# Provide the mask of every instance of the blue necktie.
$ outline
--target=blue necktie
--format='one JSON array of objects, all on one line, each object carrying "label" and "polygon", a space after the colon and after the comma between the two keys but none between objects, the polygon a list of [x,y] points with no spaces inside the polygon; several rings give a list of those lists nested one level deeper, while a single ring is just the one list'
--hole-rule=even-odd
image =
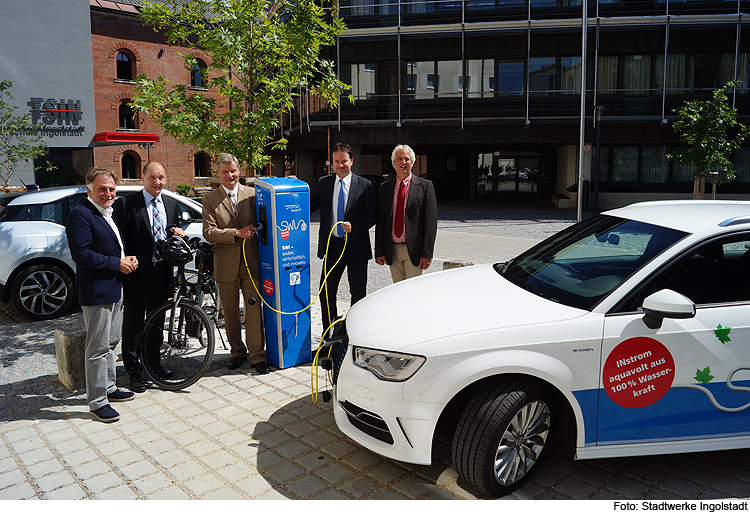
[{"label": "blue necktie", "polygon": [[157,205],[157,198],[153,198],[151,202],[153,209],[152,213],[153,223],[154,253],[157,261],[161,260],[161,257],[156,249],[156,244],[161,240],[166,239],[165,220]]},{"label": "blue necktie", "polygon": [[[346,197],[344,183],[343,179],[340,179],[340,189],[338,199],[337,216],[336,221],[340,222],[344,220],[345,208]],[[337,234],[340,238],[344,238],[344,233],[343,228],[340,223],[337,226]]]}]

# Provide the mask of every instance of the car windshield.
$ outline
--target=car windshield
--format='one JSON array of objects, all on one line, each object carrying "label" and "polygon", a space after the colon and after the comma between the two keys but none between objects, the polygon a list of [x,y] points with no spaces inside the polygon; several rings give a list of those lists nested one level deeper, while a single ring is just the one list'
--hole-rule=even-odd
[{"label": "car windshield", "polygon": [[607,295],[639,269],[676,242],[685,237],[687,233],[651,224],[605,215],[599,215],[576,224],[538,244],[507,263],[495,265],[495,269],[505,278],[535,294],[555,302],[590,311]]}]

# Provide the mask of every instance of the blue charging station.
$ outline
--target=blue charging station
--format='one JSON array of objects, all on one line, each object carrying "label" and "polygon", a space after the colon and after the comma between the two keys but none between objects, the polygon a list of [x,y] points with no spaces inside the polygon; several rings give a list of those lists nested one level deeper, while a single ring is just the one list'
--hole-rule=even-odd
[{"label": "blue charging station", "polygon": [[[286,368],[311,361],[311,311],[309,307],[311,295],[310,275],[309,188],[305,182],[289,178],[260,178],[255,180],[257,218],[260,225],[258,236],[260,260],[261,283],[258,287],[265,302],[263,308],[266,342],[267,360],[270,365],[280,368]],[[306,308],[300,314],[288,315]],[[285,314],[269,309],[268,305]]]}]

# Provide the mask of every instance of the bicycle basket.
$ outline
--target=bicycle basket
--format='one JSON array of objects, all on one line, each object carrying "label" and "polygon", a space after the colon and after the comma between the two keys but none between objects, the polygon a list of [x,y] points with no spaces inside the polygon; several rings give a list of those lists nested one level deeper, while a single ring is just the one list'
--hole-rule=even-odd
[{"label": "bicycle basket", "polygon": [[173,266],[179,266],[189,263],[193,258],[192,252],[186,242],[181,237],[175,236],[171,236],[165,240],[161,240],[156,244],[156,248],[164,261]]}]

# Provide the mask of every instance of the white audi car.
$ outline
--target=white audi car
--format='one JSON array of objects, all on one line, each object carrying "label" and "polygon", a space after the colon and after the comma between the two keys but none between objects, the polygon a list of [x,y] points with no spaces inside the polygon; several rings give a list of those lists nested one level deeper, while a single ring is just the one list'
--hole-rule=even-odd
[{"label": "white audi car", "polygon": [[[20,314],[32,320],[46,320],[64,315],[75,301],[74,284],[75,265],[71,257],[65,232],[65,224],[69,211],[87,197],[85,186],[51,188],[0,195],[0,299],[5,302],[11,301]],[[202,237],[202,207],[196,201],[165,190],[165,194],[178,200],[183,227],[189,237]],[[141,185],[121,185],[117,187],[117,197],[143,190]]]},{"label": "white audi car", "polygon": [[334,359],[334,415],[339,428],[358,443],[381,455],[409,463],[430,464],[433,438],[438,430],[452,433],[452,459],[457,472],[484,495],[500,496],[520,486],[551,438],[559,439],[580,459],[750,448],[750,202],[704,201],[668,201],[636,204],[589,218],[539,243],[511,261],[429,274],[384,288],[352,306],[346,317],[347,353]]}]

